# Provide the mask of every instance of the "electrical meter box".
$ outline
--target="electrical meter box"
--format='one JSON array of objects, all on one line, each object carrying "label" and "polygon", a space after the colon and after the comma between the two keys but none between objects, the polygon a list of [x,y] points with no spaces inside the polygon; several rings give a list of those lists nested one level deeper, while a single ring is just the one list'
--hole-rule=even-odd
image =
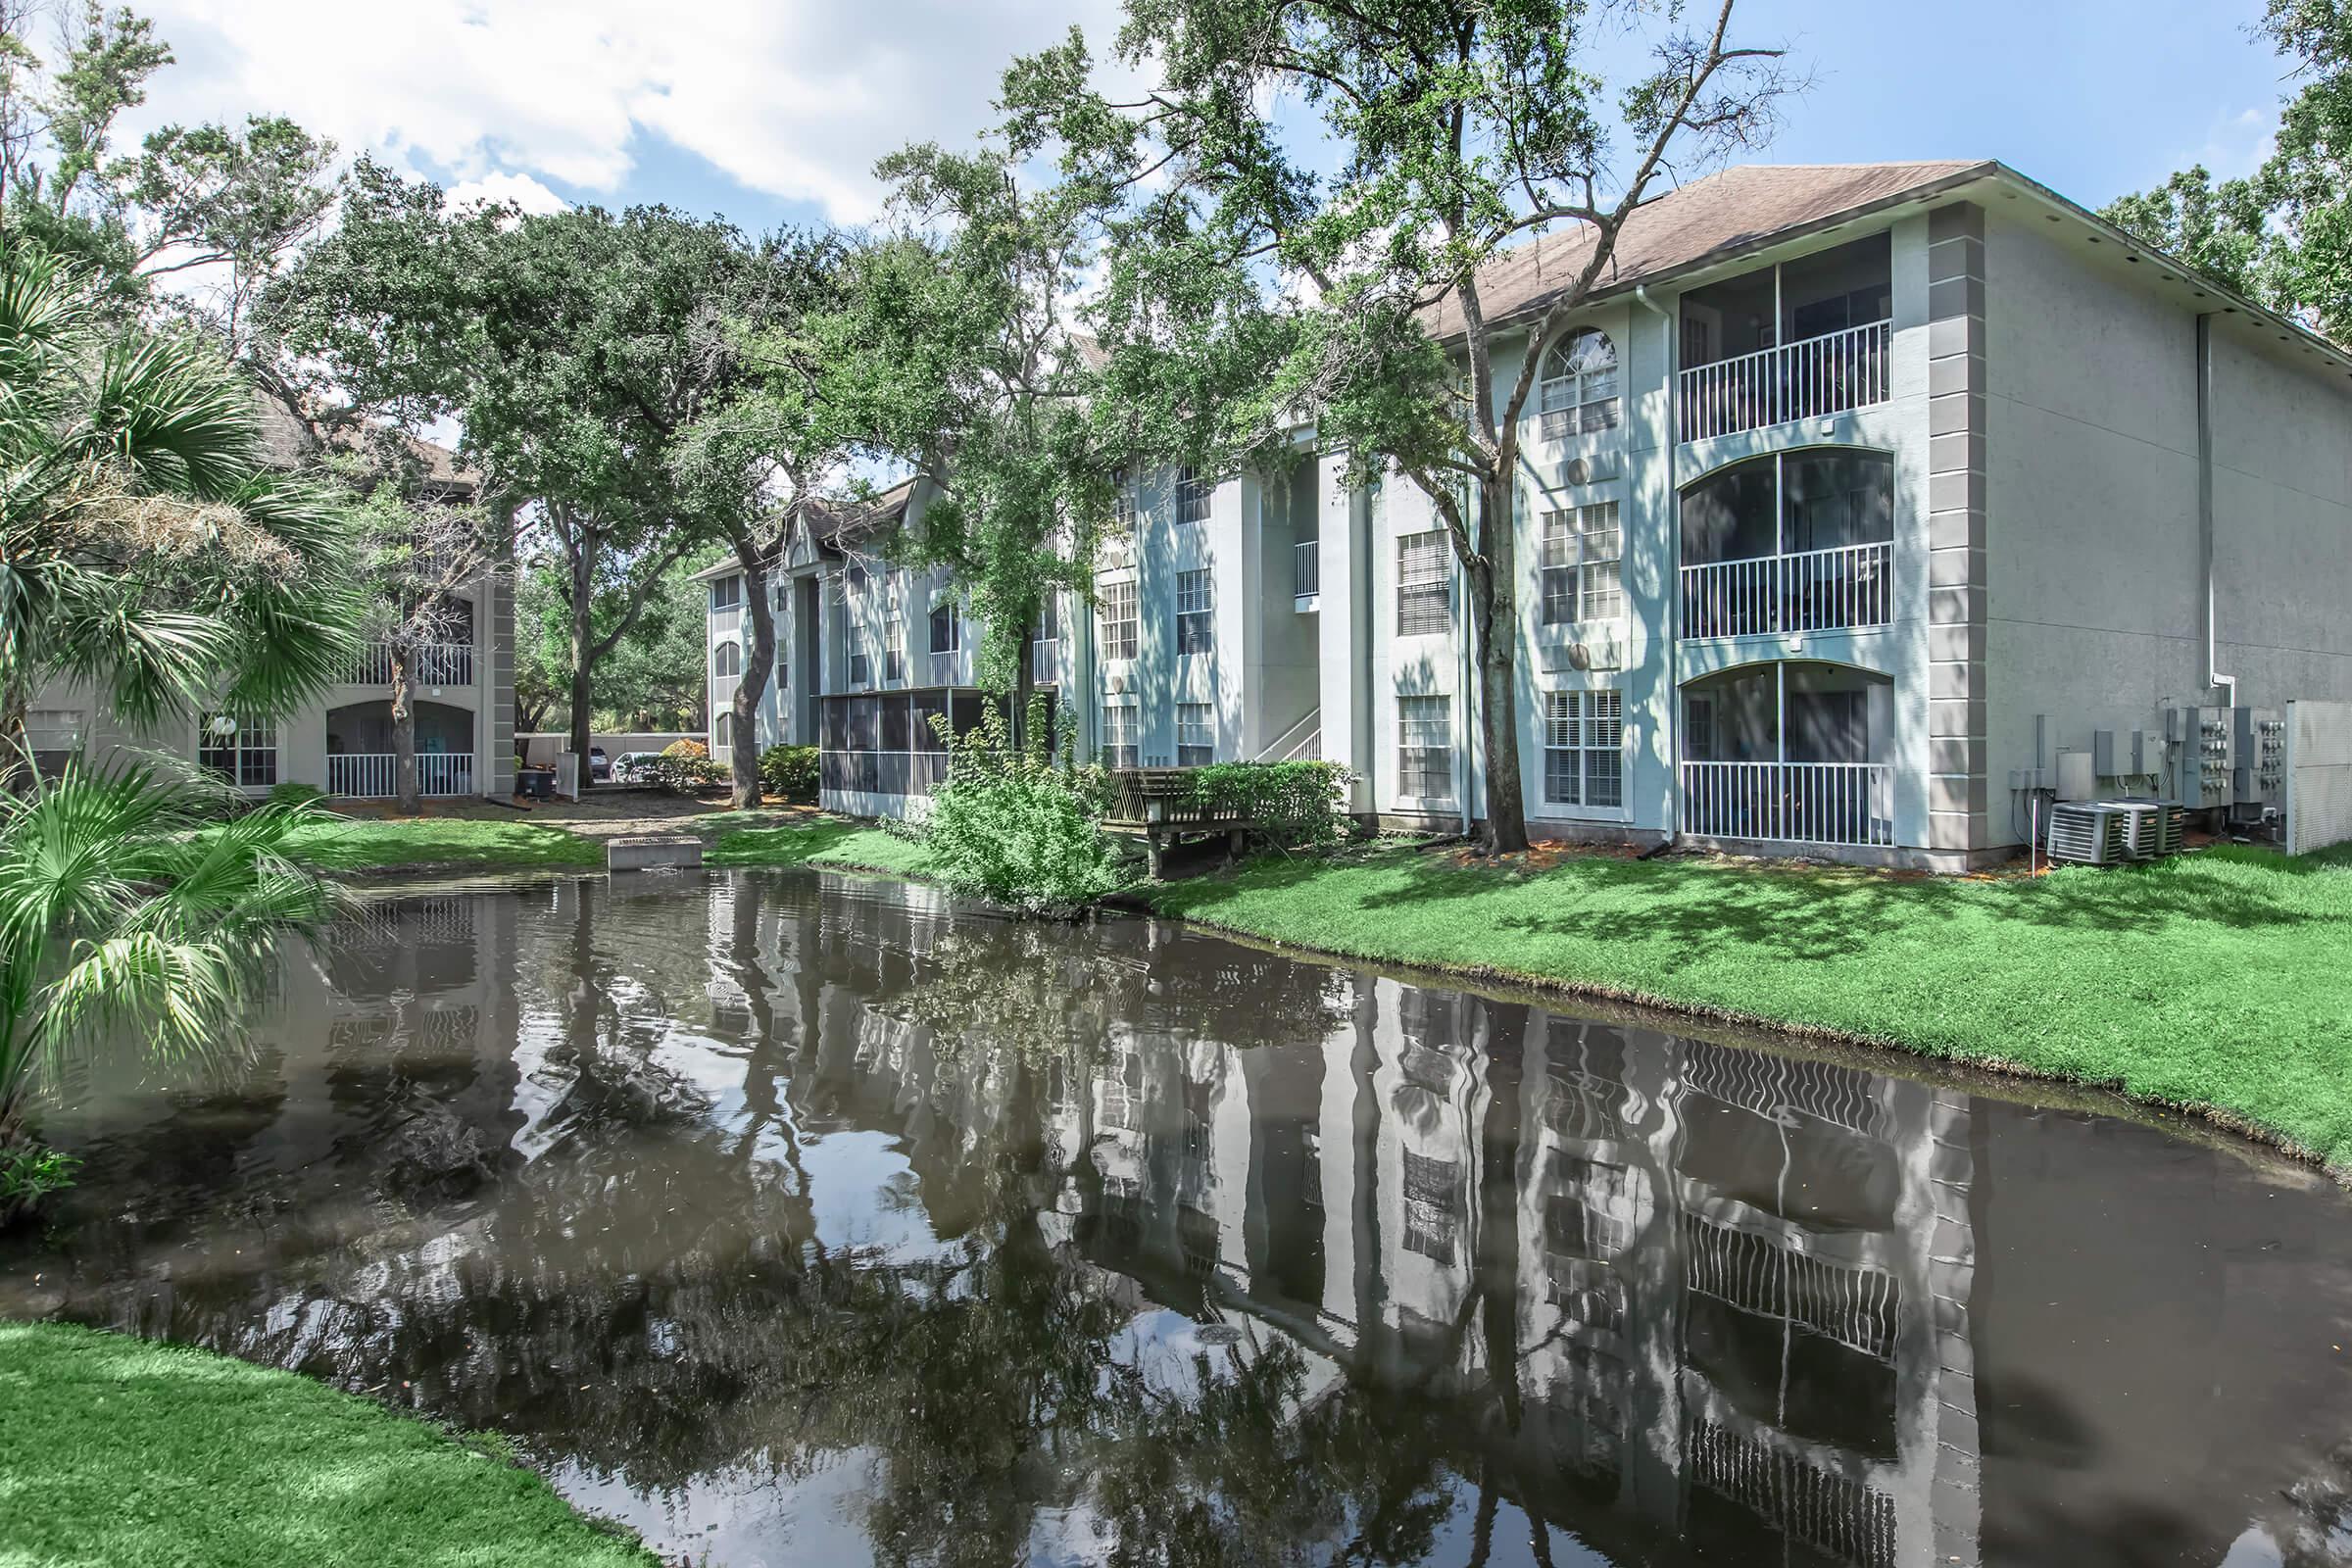
[{"label": "electrical meter box", "polygon": [[2171,793],[2186,810],[2199,810],[2226,808],[2234,801],[2237,735],[2231,708],[2176,708],[2169,716],[2172,767]]},{"label": "electrical meter box", "polygon": [[2250,807],[2283,807],[2285,732],[2282,715],[2278,710],[2243,707],[2233,710],[2233,804]]}]

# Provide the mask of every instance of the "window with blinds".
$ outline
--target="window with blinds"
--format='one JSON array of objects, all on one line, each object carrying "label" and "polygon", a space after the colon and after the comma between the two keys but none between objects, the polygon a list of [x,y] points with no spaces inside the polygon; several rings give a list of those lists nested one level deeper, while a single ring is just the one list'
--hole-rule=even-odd
[{"label": "window with blinds", "polygon": [[1553,691],[1545,693],[1544,727],[1544,800],[1549,804],[1612,809],[1623,805],[1623,738],[1621,694],[1612,690]]},{"label": "window with blinds", "polygon": [[1212,705],[1201,703],[1183,703],[1177,707],[1177,763],[1181,766],[1204,766],[1214,762],[1215,743],[1214,711]]},{"label": "window with blinds", "polygon": [[1210,570],[1203,569],[1179,572],[1177,584],[1175,634],[1176,652],[1181,655],[1212,653],[1214,644],[1213,605]]},{"label": "window with blinds", "polygon": [[1102,709],[1102,760],[1104,766],[1117,769],[1132,769],[1140,766],[1139,710],[1133,706],[1106,706]]},{"label": "window with blinds", "polygon": [[1448,696],[1398,696],[1397,701],[1398,756],[1398,793],[1405,797],[1429,800],[1446,800],[1452,796],[1450,704]]},{"label": "window with blinds", "polygon": [[1137,657],[1139,645],[1139,618],[1137,583],[1132,579],[1102,584],[1099,597],[1098,615],[1102,658],[1106,660],[1131,660]]},{"label": "window with blinds", "polygon": [[1212,486],[1200,477],[1192,466],[1179,469],[1175,490],[1176,509],[1175,519],[1178,524],[1191,524],[1205,521],[1209,514]]},{"label": "window with blinds", "polygon": [[1397,541],[1397,636],[1441,634],[1449,629],[1448,545],[1444,529],[1401,536]]},{"label": "window with blinds", "polygon": [[885,679],[890,682],[903,682],[906,678],[906,633],[904,621],[895,609],[886,621],[884,629],[884,652]]},{"label": "window with blinds", "polygon": [[1617,501],[1546,513],[1542,547],[1541,586],[1543,622],[1548,624],[1617,620],[1623,617],[1625,606],[1622,582],[1622,534]]}]

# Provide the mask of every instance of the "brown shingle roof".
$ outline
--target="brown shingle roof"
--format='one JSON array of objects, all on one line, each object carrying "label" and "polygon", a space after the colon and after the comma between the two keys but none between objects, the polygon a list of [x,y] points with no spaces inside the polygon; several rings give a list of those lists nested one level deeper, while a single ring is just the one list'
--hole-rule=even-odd
[{"label": "brown shingle roof", "polygon": [[[1996,170],[1988,160],[1884,164],[1737,167],[1697,180],[1642,205],[1628,218],[1608,265],[1593,283],[1594,298],[1658,278],[1717,255],[1906,197],[1918,191]],[[1581,225],[1547,234],[1504,252],[1480,270],[1482,311],[1490,322],[1498,323],[1543,310],[1571,289],[1592,251],[1593,231]],[[1428,318],[1431,330],[1443,340],[1463,330],[1459,307],[1450,295]]]}]

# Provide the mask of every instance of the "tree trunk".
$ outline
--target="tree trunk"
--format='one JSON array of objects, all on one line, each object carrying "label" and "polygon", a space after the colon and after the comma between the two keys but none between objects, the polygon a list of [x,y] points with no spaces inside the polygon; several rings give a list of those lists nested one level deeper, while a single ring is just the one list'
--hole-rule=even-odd
[{"label": "tree trunk", "polygon": [[744,576],[744,612],[751,624],[751,636],[743,654],[743,668],[732,700],[733,741],[730,764],[732,808],[740,811],[759,808],[763,798],[759,766],[760,741],[758,716],[760,700],[772,676],[775,657],[774,618],[764,573],[764,560],[757,542],[746,530],[734,533],[735,552]]},{"label": "tree trunk", "polygon": [[1469,572],[1481,734],[1485,751],[1485,824],[1482,838],[1490,854],[1520,852],[1528,847],[1520,761],[1516,671],[1520,638],[1516,611],[1516,522],[1510,464],[1499,468],[1500,477],[1482,482],[1478,530],[1484,563]]},{"label": "tree trunk", "polygon": [[569,735],[570,748],[576,760],[576,796],[583,798],[592,785],[589,756],[592,735],[591,677],[594,655],[591,548],[584,536],[566,540],[570,570],[570,653],[571,659]]},{"label": "tree trunk", "polygon": [[1034,666],[1034,645],[1031,640],[1033,622],[1025,619],[1015,631],[1016,663],[1009,733],[1015,755],[1025,755],[1028,738],[1028,717],[1030,704],[1035,691]]},{"label": "tree trunk", "polygon": [[421,795],[416,765],[413,667],[415,651],[403,642],[391,648],[391,685],[390,710],[395,766],[396,808],[401,814],[413,816],[421,813]]},{"label": "tree trunk", "polygon": [[26,749],[26,724],[29,708],[29,692],[22,679],[10,678],[0,682],[0,793],[17,794],[29,789],[31,782],[31,761]]}]

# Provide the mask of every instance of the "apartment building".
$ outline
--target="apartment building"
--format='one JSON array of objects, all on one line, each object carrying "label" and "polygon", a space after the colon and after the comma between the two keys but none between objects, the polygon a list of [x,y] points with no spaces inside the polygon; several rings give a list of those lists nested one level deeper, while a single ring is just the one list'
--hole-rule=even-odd
[{"label": "apartment building", "polygon": [[[205,710],[152,728],[124,724],[82,686],[54,681],[37,693],[27,714],[28,739],[38,764],[52,770],[74,754],[107,757],[161,753],[197,762],[257,799],[281,783],[305,784],[347,799],[387,799],[398,793],[390,707],[392,665],[389,648],[380,643],[365,646],[346,677],[312,702],[278,714]],[[416,651],[415,723],[418,783],[425,797],[508,797],[514,787],[514,584],[488,572],[461,595],[449,640]],[[317,451],[320,437],[272,399],[257,396],[264,452],[273,466],[296,467]],[[428,494],[461,504],[474,499],[480,481],[444,447],[413,440]]]},{"label": "apartment building", "polygon": [[[2332,343],[2185,271],[2091,214],[1996,162],[1734,168],[1650,201],[1627,224],[1610,270],[1546,358],[1526,415],[1517,515],[1518,726],[1525,814],[1538,835],[1792,853],[1953,870],[2007,858],[2067,752],[2121,733],[2098,787],[2157,794],[2197,737],[2163,731],[2175,709],[2352,697],[2352,361]],[[1066,606],[1049,663],[1089,754],[1120,767],[1317,756],[1352,769],[1357,811],[1396,825],[1471,827],[1486,797],[1465,597],[1457,564],[1428,498],[1397,476],[1355,489],[1303,431],[1293,462],[1212,483],[1186,472],[1144,475],[1128,487],[1129,540],[1105,564],[1091,614]],[[1484,279],[1488,319],[1502,324],[1497,389],[1518,373],[1507,328],[1537,320],[1578,273],[1588,241],[1569,232],[1514,249]]]}]

